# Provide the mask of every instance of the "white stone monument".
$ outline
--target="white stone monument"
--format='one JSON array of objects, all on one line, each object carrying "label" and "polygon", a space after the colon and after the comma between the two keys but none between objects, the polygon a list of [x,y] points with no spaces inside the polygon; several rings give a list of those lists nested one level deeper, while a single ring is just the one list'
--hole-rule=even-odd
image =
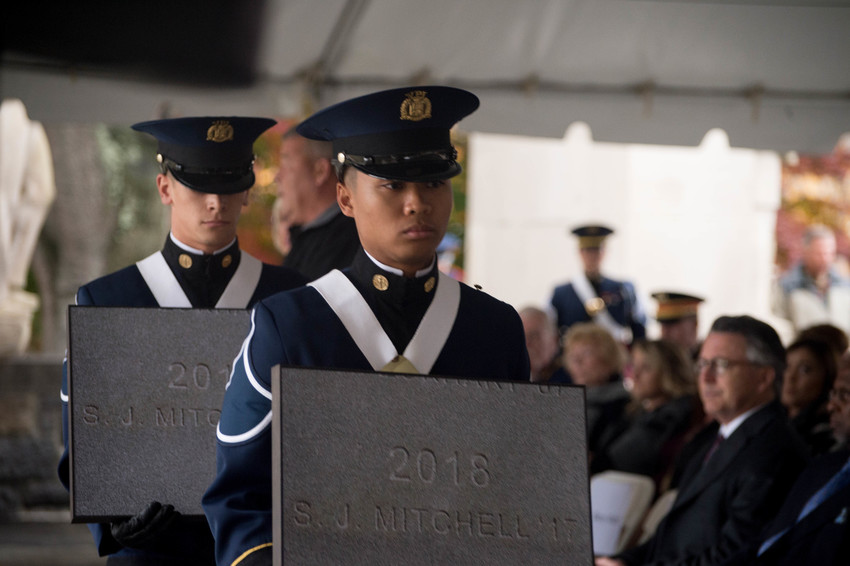
[{"label": "white stone monument", "polygon": [[42,125],[29,119],[23,103],[16,99],[5,99],[0,106],[0,358],[24,352],[30,341],[33,315],[39,304],[38,296],[24,290],[27,274],[38,237],[55,194],[54,172],[49,144]]}]

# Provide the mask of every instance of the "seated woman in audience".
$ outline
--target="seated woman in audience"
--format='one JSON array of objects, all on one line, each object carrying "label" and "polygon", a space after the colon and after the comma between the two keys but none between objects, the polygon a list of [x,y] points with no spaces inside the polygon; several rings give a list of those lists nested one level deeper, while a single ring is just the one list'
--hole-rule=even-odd
[{"label": "seated woman in audience", "polygon": [[703,424],[703,414],[696,392],[696,382],[690,360],[680,347],[665,341],[651,341],[641,340],[632,345],[631,385],[631,400],[619,425],[609,428],[591,462],[591,474],[610,469],[649,476],[655,479],[659,493],[665,489],[676,457],[684,444]]},{"label": "seated woman in audience", "polygon": [[834,443],[830,427],[830,418],[826,407],[830,391],[837,373],[837,365],[833,350],[829,344],[821,340],[806,338],[797,338],[786,350],[787,366],[782,380],[781,400],[794,427],[811,450],[812,456],[827,452]]},{"label": "seated woman in audience", "polygon": [[631,397],[623,385],[622,374],[625,358],[625,350],[603,326],[588,322],[571,325],[563,339],[563,361],[572,383],[586,387],[586,400],[588,451],[592,454],[595,450],[600,438],[606,435],[606,428],[618,422]]},{"label": "seated woman in audience", "polygon": [[834,350],[839,364],[842,356],[850,347],[850,340],[843,330],[829,323],[821,323],[805,328],[799,332],[796,339],[813,339],[827,342]]}]

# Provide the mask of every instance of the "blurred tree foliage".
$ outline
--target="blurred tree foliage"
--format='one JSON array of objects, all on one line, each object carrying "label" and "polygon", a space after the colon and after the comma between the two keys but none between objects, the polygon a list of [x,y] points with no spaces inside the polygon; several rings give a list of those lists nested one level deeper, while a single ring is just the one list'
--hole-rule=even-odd
[{"label": "blurred tree foliage", "polygon": [[157,191],[155,179],[160,170],[156,160],[156,141],[150,136],[138,133],[128,128],[99,125],[95,131],[106,181],[105,191],[109,209],[114,216],[114,230],[111,236],[106,263],[107,272],[115,271],[145,257],[162,246],[169,229],[170,221],[169,209],[162,204]]}]

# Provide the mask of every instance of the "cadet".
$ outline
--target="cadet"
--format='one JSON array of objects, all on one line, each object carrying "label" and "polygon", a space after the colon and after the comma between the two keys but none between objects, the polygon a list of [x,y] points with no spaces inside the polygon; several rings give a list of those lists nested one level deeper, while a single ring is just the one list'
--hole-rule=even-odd
[{"label": "cadet", "polygon": [[[133,129],[153,135],[158,141],[158,161],[161,167],[155,182],[162,202],[171,208],[171,229],[162,249],[135,264],[86,284],[77,291],[77,305],[152,307],[215,308],[248,308],[262,298],[307,283],[301,275],[290,269],[264,264],[239,248],[236,235],[236,224],[255,179],[253,168],[253,143],[260,134],[276,123],[272,119],[241,117],[192,117],[145,122],[134,125]],[[183,517],[166,502],[155,502],[127,521],[90,525],[100,555],[110,555],[109,564],[214,564],[213,541],[208,525],[202,519]],[[65,450],[59,465],[60,480],[68,487],[68,393],[67,360],[63,366],[62,395]]]},{"label": "cadet", "polygon": [[550,302],[556,312],[559,329],[563,334],[573,324],[580,322],[594,322],[602,326],[612,334],[618,342],[629,346],[633,340],[646,337],[646,316],[637,298],[634,286],[631,282],[613,280],[602,275],[601,266],[604,256],[606,238],[614,232],[606,226],[590,225],[575,228],[572,233],[578,237],[579,250],[584,270],[570,282],[556,287]]},{"label": "cadet", "polygon": [[527,382],[530,371],[521,321],[512,307],[438,272],[436,251],[446,231],[452,206],[451,178],[462,170],[450,141],[450,127],[478,107],[477,96],[451,87],[429,86],[382,91],[339,103],[315,114],[299,125],[298,132],[306,138],[332,140],[338,173],[337,198],[343,213],[354,218],[362,246],[349,269],[332,271],[307,286],[260,302],[254,309],[252,329],[236,362],[225,397],[218,432],[217,476],[203,498],[204,509],[216,539],[216,556],[219,564],[272,564],[271,395],[271,369],[275,364],[349,369],[363,371],[389,371]]}]

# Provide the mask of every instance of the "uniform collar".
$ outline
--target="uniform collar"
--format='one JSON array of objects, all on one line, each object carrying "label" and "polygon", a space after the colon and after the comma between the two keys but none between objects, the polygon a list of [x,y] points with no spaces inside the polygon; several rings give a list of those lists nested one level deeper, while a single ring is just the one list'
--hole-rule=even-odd
[{"label": "uniform collar", "polygon": [[236,237],[228,246],[215,251],[211,254],[206,254],[178,240],[173,234],[169,234],[162,251],[167,263],[175,273],[179,273],[191,279],[214,277],[233,273],[238,265],[241,255]]},{"label": "uniform collar", "polygon": [[363,289],[368,289],[370,293],[381,299],[396,303],[405,303],[422,300],[429,302],[433,297],[438,281],[438,276],[436,256],[429,267],[418,271],[414,277],[410,278],[404,276],[402,271],[379,262],[361,248],[356,254],[350,271],[353,279]]}]

